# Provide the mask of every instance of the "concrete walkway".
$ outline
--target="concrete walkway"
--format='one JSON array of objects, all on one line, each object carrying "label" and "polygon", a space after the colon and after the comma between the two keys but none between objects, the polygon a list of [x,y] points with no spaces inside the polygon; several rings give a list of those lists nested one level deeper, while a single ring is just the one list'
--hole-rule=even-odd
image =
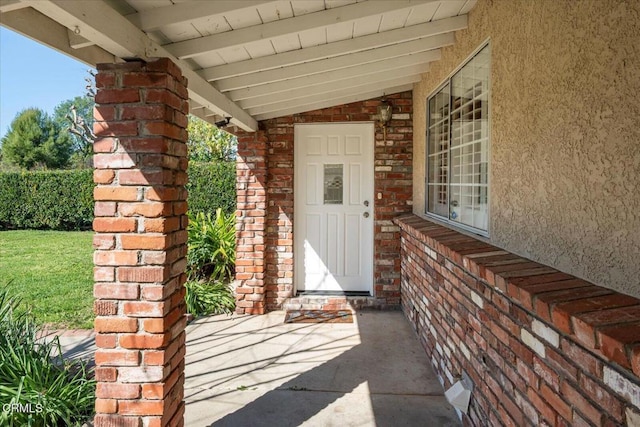
[{"label": "concrete walkway", "polygon": [[[284,324],[285,312],[273,312],[263,316],[213,316],[196,320],[187,327],[187,344],[185,398],[186,402],[185,425],[189,427],[216,426],[244,427],[331,426],[390,426],[443,427],[460,425],[456,414],[444,397],[442,388],[431,368],[430,362],[401,312],[362,311],[354,315],[354,324]],[[95,350],[93,333],[67,333],[60,336],[64,355],[92,360]]]},{"label": "concrete walkway", "polygon": [[194,321],[188,328],[185,397],[186,403],[185,426],[275,427],[296,426],[452,426],[460,424],[454,411],[443,396],[443,390],[430,367],[430,363],[408,323],[400,312],[363,311],[356,314],[352,324],[283,324],[285,312],[273,312],[263,316],[215,316]]}]

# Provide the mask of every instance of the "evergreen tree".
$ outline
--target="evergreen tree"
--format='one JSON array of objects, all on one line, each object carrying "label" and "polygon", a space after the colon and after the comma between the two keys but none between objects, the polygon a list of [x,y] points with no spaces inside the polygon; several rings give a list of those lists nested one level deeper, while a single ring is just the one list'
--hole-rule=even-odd
[{"label": "evergreen tree", "polygon": [[12,122],[9,131],[2,139],[2,158],[4,162],[26,169],[41,167],[53,169],[67,167],[72,151],[72,142],[68,132],[63,131],[44,111],[36,108],[30,108],[18,113]]}]

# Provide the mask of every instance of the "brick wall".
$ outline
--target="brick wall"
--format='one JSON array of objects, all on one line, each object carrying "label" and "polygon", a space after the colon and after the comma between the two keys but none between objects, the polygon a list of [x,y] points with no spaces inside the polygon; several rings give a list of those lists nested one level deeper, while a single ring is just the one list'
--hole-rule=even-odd
[{"label": "brick wall", "polygon": [[186,131],[188,108],[186,82],[177,66],[167,59],[146,63],[98,64],[96,105],[94,130],[97,136],[94,146],[95,216],[94,227],[94,279],[96,347],[96,427],[119,426],[182,426],[184,409],[183,396],[185,341],[184,292],[187,232],[186,175],[187,162]]},{"label": "brick wall", "polygon": [[640,300],[592,284],[531,261],[410,214],[396,220],[402,230],[402,308],[414,327],[437,372],[448,389],[464,370],[475,384],[468,416],[463,417],[464,425],[485,426],[512,425],[591,426],[640,425]]},{"label": "brick wall", "polygon": [[238,140],[237,176],[236,187],[237,192],[236,233],[236,311],[240,314],[265,314],[265,244],[267,193],[266,189],[267,171],[267,139],[262,131],[253,133],[237,132]]},{"label": "brick wall", "polygon": [[[249,134],[239,132],[238,165],[239,182],[238,197],[238,268],[242,270],[237,277],[238,312],[262,312],[262,296],[257,296],[257,292],[264,292],[266,309],[272,310],[281,308],[283,302],[294,293],[293,268],[293,197],[294,125],[306,123],[356,122],[373,122],[381,99],[373,99],[264,121],[260,123],[260,132]],[[375,126],[375,193],[380,195],[375,204],[375,259],[374,263],[375,295],[380,305],[397,306],[400,302],[400,290],[399,229],[391,222],[395,216],[411,211],[412,185],[412,92],[406,92],[387,96],[393,106],[393,119],[388,123],[385,140],[381,127]],[[255,218],[262,218],[266,213],[264,228],[254,224]],[[264,248],[264,254],[256,252],[255,244]],[[256,187],[256,193],[247,187],[251,181]],[[264,278],[256,278],[264,272]],[[250,273],[246,269],[257,270]]]}]

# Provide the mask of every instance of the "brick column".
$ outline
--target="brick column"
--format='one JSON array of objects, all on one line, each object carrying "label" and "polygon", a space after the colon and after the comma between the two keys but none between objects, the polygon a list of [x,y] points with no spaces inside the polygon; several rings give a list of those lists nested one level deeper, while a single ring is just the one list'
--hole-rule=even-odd
[{"label": "brick column", "polygon": [[237,239],[236,260],[236,312],[240,314],[265,314],[265,246],[266,224],[267,194],[266,189],[268,149],[266,136],[263,131],[252,133],[238,132],[237,189],[237,212],[236,235]]},{"label": "brick column", "polygon": [[186,172],[187,165],[186,130],[188,108],[186,82],[177,66],[166,58],[147,63],[137,62],[98,65],[96,105],[94,129],[97,137],[94,147],[95,214],[94,227],[94,281],[96,346],[96,369],[97,391],[95,426],[178,426],[183,424],[184,402],[185,311],[184,296],[187,233]]}]

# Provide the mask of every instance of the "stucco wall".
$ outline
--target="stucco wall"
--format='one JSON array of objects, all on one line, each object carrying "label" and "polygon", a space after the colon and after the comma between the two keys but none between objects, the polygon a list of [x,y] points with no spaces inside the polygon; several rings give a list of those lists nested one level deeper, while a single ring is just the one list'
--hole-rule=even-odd
[{"label": "stucco wall", "polygon": [[456,45],[444,49],[442,57],[414,88],[414,214],[424,214],[425,132],[426,99],[484,40],[491,38],[491,100],[490,243],[606,287],[640,297],[640,2],[619,0],[551,1],[480,0],[469,16],[469,29],[456,33]]}]

